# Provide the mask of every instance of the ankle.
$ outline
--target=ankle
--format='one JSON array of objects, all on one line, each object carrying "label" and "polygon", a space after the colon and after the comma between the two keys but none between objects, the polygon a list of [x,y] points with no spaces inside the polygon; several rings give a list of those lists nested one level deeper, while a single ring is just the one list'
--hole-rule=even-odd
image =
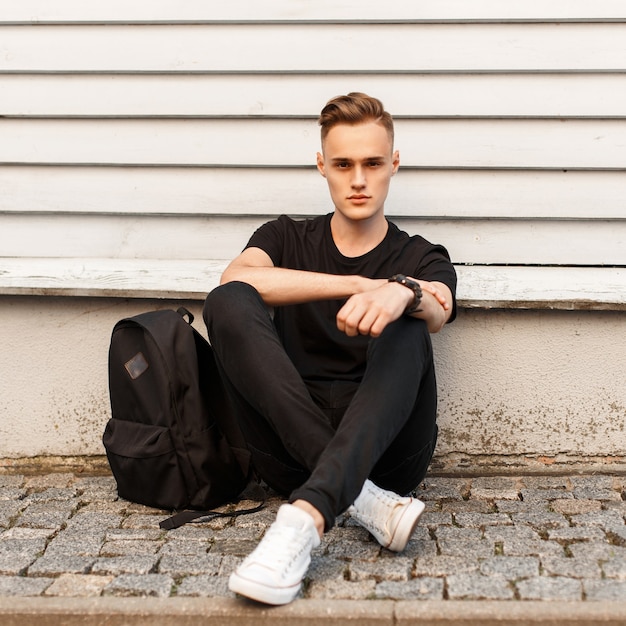
[{"label": "ankle", "polygon": [[304,511],[309,514],[313,518],[314,524],[320,538],[323,536],[325,525],[325,521],[322,515],[319,510],[307,501],[302,499],[299,499],[290,504]]}]

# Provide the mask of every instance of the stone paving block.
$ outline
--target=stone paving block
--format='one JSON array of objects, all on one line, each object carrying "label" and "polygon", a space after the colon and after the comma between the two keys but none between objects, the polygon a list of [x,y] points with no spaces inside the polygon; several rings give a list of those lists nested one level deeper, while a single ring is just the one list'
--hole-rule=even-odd
[{"label": "stone paving block", "polygon": [[228,579],[220,576],[203,575],[186,577],[176,589],[176,596],[197,597],[236,597],[228,588]]},{"label": "stone paving block", "polygon": [[0,529],[8,528],[19,515],[26,507],[26,503],[19,500],[14,502],[6,501],[0,501]]},{"label": "stone paving block", "polygon": [[590,558],[577,558],[560,556],[556,557],[545,557],[541,559],[542,568],[545,574],[551,576],[559,576],[577,579],[597,579],[601,577],[602,573],[598,559]]},{"label": "stone paving block", "polygon": [[169,575],[159,574],[149,574],[143,575],[129,574],[125,574],[114,578],[103,590],[103,595],[108,596],[130,597],[141,596],[156,597],[165,598],[170,596],[174,583],[173,579]]},{"label": "stone paving block", "polygon": [[97,597],[102,595],[103,589],[115,578],[112,576],[107,576],[85,575],[73,573],[67,573],[61,575],[45,590],[44,595],[48,596],[63,597]]},{"label": "stone paving block", "polygon": [[382,549],[380,545],[365,531],[365,535],[360,538],[353,533],[344,538],[343,537],[327,542],[323,542],[320,548],[322,552],[332,558],[341,559],[348,561],[358,560],[365,561],[373,561],[377,559]]},{"label": "stone paving block", "polygon": [[123,515],[113,514],[104,514],[100,512],[84,512],[80,511],[67,521],[65,533],[69,534],[72,533],[87,536],[95,534],[106,533],[109,529],[119,527],[123,519]]},{"label": "stone paving block", "polygon": [[520,491],[521,487],[519,479],[508,477],[478,477],[471,480],[471,493],[470,498],[475,499],[500,500],[507,500],[516,501],[520,500]]},{"label": "stone paving block", "polygon": [[42,576],[40,575],[53,576],[60,575],[64,573],[77,574],[84,574],[89,572],[92,566],[95,561],[95,557],[88,557],[72,555],[53,555],[46,554],[35,561],[28,569],[28,575]]},{"label": "stone paving block", "polygon": [[597,526],[607,528],[620,527],[624,526],[624,520],[622,515],[617,510],[611,509],[609,510],[602,510],[574,515],[570,517],[571,523],[575,526]]},{"label": "stone paving block", "polygon": [[217,539],[213,544],[210,551],[212,554],[227,555],[240,556],[244,557],[254,550],[258,544],[258,540],[240,539],[232,539]]},{"label": "stone paving block", "polygon": [[121,575],[126,573],[131,574],[142,575],[149,574],[156,566],[158,559],[156,556],[138,555],[133,556],[107,557],[97,558],[92,567],[92,573],[101,574]]},{"label": "stone paving block", "polygon": [[574,558],[587,558],[599,560],[609,560],[615,558],[626,558],[626,547],[614,545],[606,542],[586,542],[584,543],[575,543],[568,546],[568,550]]},{"label": "stone paving block", "polygon": [[503,554],[509,556],[537,556],[541,557],[550,556],[564,556],[564,547],[556,542],[540,540],[510,539],[503,542],[502,547]]},{"label": "stone paving block", "polygon": [[[244,557],[239,557],[231,555],[224,555],[221,560],[221,563],[219,572],[219,576],[222,577],[228,578],[230,575],[238,566],[243,560]],[[313,556],[312,561],[314,565],[315,559]]]},{"label": "stone paving block", "polygon": [[34,503],[63,502],[68,502],[74,500],[78,494],[77,490],[73,488],[67,488],[51,487],[44,490],[31,493],[25,499],[29,504]]},{"label": "stone paving block", "polygon": [[399,555],[410,558],[413,560],[417,558],[426,558],[437,555],[438,551],[437,544],[428,534],[428,529],[417,529],[426,531],[424,535],[420,533],[416,532],[402,552],[398,554],[384,549],[380,553],[380,559],[392,558],[392,559]]},{"label": "stone paving block", "polygon": [[22,513],[16,521],[15,524],[22,527],[60,529],[71,516],[77,505],[68,504],[67,506],[56,506],[52,507],[44,503],[30,504]]},{"label": "stone paving block", "polygon": [[521,494],[523,501],[531,503],[539,503],[549,501],[572,499],[573,501],[573,494],[567,491],[558,489],[522,489]]},{"label": "stone paving block", "polygon": [[626,581],[618,580],[588,580],[583,583],[585,598],[590,601],[612,601],[623,602],[626,597]]},{"label": "stone paving block", "polygon": [[443,512],[425,511],[420,519],[420,524],[422,527],[433,528],[440,526],[449,526],[453,525],[453,518],[451,512]]},{"label": "stone paving block", "polygon": [[80,556],[99,556],[101,548],[104,542],[104,533],[83,535],[75,533],[60,532],[48,545],[46,549],[46,554],[50,555],[55,554],[60,554]]},{"label": "stone paving block", "polygon": [[392,581],[408,581],[411,575],[413,560],[396,555],[396,558],[390,559],[379,560],[375,562],[361,561],[350,562],[348,566],[348,574],[347,579],[353,582],[359,582],[372,579],[378,582],[385,580]]},{"label": "stone paving block", "polygon": [[626,581],[626,557],[616,557],[602,563],[602,569],[606,577],[612,579],[617,579]]},{"label": "stone paving block", "polygon": [[378,599],[407,600],[428,600],[439,601],[443,600],[444,588],[444,580],[441,578],[420,578],[401,583],[390,581],[384,581],[377,584],[374,591],[374,597]]},{"label": "stone paving block", "polygon": [[460,513],[454,514],[454,518],[455,522],[458,526],[472,528],[479,528],[487,526],[495,526],[512,525],[513,523],[511,518],[508,514],[500,513],[473,513]]},{"label": "stone paving block", "polygon": [[173,541],[168,541],[162,545],[159,551],[159,555],[163,556],[167,555],[178,556],[189,556],[206,554],[210,549],[212,544],[206,540],[206,542],[194,540],[175,540]]},{"label": "stone paving block", "polygon": [[464,497],[468,497],[470,490],[470,480],[462,478],[449,478],[429,477],[414,492],[417,498],[424,501],[437,500],[463,500]]},{"label": "stone paving block", "polygon": [[28,477],[25,477],[24,486],[32,490],[41,491],[52,488],[64,489],[69,487],[75,482],[75,474],[67,472],[63,473],[52,472],[51,473]]},{"label": "stone paving block", "polygon": [[365,599],[374,597],[376,586],[376,581],[370,579],[357,582],[352,582],[344,580],[322,581],[312,581],[306,591],[306,598],[323,599],[344,599],[348,600],[355,599]]},{"label": "stone paving block", "polygon": [[561,499],[554,499],[551,506],[553,511],[567,515],[574,515],[601,510],[602,506],[601,502],[593,500]]},{"label": "stone paving block", "polygon": [[267,527],[261,526],[254,525],[250,526],[238,527],[230,526],[214,534],[215,538],[221,540],[228,540],[232,539],[237,540],[249,540],[259,542],[265,533]]},{"label": "stone paving block", "polygon": [[494,542],[484,538],[482,533],[479,529],[467,528],[446,527],[435,530],[435,534],[441,555],[458,556],[462,556],[478,558],[485,558],[494,555]]},{"label": "stone paving block", "polygon": [[105,542],[100,551],[100,556],[107,556],[111,557],[115,556],[136,555],[147,555],[156,554],[162,546],[163,542],[146,540],[121,540],[117,541],[111,541]]},{"label": "stone paving block", "polygon": [[155,529],[136,529],[114,528],[106,531],[105,535],[105,539],[107,542],[118,541],[150,541],[152,542],[163,539],[163,531]]},{"label": "stone paving block", "polygon": [[570,526],[568,519],[561,514],[545,510],[538,511],[535,510],[516,513],[513,513],[511,517],[514,523],[519,524],[524,524],[530,526],[536,530],[543,531],[550,529],[565,528]]},{"label": "stone paving block", "polygon": [[497,512],[510,514],[514,514],[543,511],[548,511],[550,505],[549,501],[533,502],[528,502],[521,500],[494,500],[494,506]]},{"label": "stone paving block", "polygon": [[491,557],[480,562],[479,570],[482,575],[489,576],[498,576],[511,581],[525,578],[529,578],[539,576],[540,561],[538,557],[520,557],[499,556],[495,557]]},{"label": "stone paving block", "polygon": [[613,526],[613,527],[607,529],[607,536],[611,542],[617,545],[626,546],[626,526],[621,527],[617,527]]},{"label": "stone paving block", "polygon": [[520,581],[516,585],[517,589],[522,600],[563,600],[574,601],[582,599],[582,585],[581,581],[562,577],[551,577],[543,576]]},{"label": "stone paving block", "polygon": [[158,573],[169,574],[176,578],[185,576],[206,574],[212,576],[216,576],[219,574],[222,560],[222,556],[205,554],[203,555],[192,556],[170,555],[164,556],[159,560]]},{"label": "stone paving block", "polygon": [[573,493],[575,498],[606,501],[617,501],[621,500],[620,488],[616,488],[614,477],[606,475],[604,476],[574,476],[570,478]]},{"label": "stone paving block", "polygon": [[573,527],[561,528],[547,531],[548,537],[551,540],[564,542],[583,541],[601,541],[605,539],[606,535],[604,531],[597,527],[585,526],[587,527],[580,526],[578,527]]},{"label": "stone paving block", "polygon": [[160,529],[159,524],[166,516],[163,515],[135,513],[124,519],[122,526],[124,528],[145,528]]},{"label": "stone paving block", "polygon": [[21,576],[0,576],[0,596],[6,597],[10,596],[19,597],[40,596],[54,582],[54,578],[28,578]]},{"label": "stone paving block", "polygon": [[0,474],[0,488],[20,488],[24,485],[25,481],[25,476],[18,474],[13,475],[11,474]]},{"label": "stone paving block", "polygon": [[24,540],[39,539],[45,542],[56,534],[57,530],[46,528],[32,528],[14,526],[4,531],[0,535],[0,542],[9,539],[20,539]]},{"label": "stone paving block", "polygon": [[187,524],[179,528],[168,531],[164,534],[164,536],[167,542],[180,540],[209,542],[213,540],[216,536],[216,531],[203,525]]},{"label": "stone paving block", "polygon": [[24,499],[28,492],[24,489],[19,487],[0,487],[0,501],[16,501]]},{"label": "stone paving block", "polygon": [[454,600],[509,600],[514,598],[514,593],[512,587],[506,579],[495,577],[488,577],[478,573],[463,573],[448,576],[446,580],[447,591],[449,599]]},{"label": "stone paving block", "polygon": [[45,548],[45,540],[37,537],[32,539],[8,539],[0,542],[0,574],[9,575],[20,575],[42,554]]},{"label": "stone paving block", "polygon": [[441,577],[454,574],[478,571],[480,560],[467,556],[452,556],[442,555],[431,558],[423,559],[419,559],[414,563],[412,573],[412,578],[421,577]]},{"label": "stone paving block", "polygon": [[125,514],[126,510],[124,503],[117,501],[99,500],[95,500],[87,502],[80,500],[81,504],[80,513],[99,514],[108,514],[122,516]]},{"label": "stone paving block", "polygon": [[490,502],[483,500],[460,500],[458,501],[442,501],[440,504],[440,511],[455,514],[464,513],[490,513],[492,508]]},{"label": "stone paving block", "polygon": [[557,556],[564,555],[564,548],[557,543],[542,540],[537,532],[527,526],[520,527],[489,527],[485,529],[485,538],[489,541],[501,546],[503,554],[507,556]]},{"label": "stone paving block", "polygon": [[567,476],[555,475],[530,475],[521,477],[521,483],[526,489],[533,490],[561,490],[565,491],[571,489],[572,484],[570,478]]},{"label": "stone paving block", "polygon": [[350,564],[343,560],[334,559],[323,556],[313,556],[311,562],[311,564],[305,578],[308,581],[337,580],[344,580],[349,577],[349,570]]}]

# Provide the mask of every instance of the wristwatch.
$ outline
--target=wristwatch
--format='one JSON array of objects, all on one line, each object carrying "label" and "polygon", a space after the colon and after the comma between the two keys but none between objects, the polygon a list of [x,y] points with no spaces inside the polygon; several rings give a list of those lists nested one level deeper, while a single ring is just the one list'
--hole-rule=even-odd
[{"label": "wristwatch", "polygon": [[421,302],[422,292],[420,284],[402,274],[396,274],[388,279],[388,282],[396,282],[412,290],[414,294],[414,299],[405,310],[404,313],[411,314],[421,311],[419,307]]}]

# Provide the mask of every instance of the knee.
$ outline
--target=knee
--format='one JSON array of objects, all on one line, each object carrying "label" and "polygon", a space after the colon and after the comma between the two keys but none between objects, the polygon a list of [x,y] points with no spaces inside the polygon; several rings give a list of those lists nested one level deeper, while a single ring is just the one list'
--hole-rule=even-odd
[{"label": "knee", "polygon": [[210,336],[213,334],[214,329],[224,327],[234,329],[239,325],[239,320],[244,320],[249,313],[249,307],[259,305],[262,301],[256,289],[247,283],[239,282],[230,282],[219,286],[210,292],[205,301],[203,311],[203,317]]},{"label": "knee", "polygon": [[432,347],[430,335],[426,322],[423,320],[412,318],[407,316],[403,316],[386,327],[381,336],[376,339],[371,341],[369,347],[370,352],[378,350],[385,353],[388,351],[392,354],[404,351],[410,354],[419,354],[427,356],[432,355]]}]

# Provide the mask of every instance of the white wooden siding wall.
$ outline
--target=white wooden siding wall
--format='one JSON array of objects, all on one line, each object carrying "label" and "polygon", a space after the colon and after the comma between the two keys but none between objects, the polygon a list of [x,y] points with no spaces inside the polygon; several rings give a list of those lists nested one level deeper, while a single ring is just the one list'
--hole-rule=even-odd
[{"label": "white wooden siding wall", "polygon": [[319,139],[316,117],[327,98],[356,89],[380,97],[395,117],[403,169],[393,182],[386,213],[406,229],[447,245],[463,278],[459,295],[466,305],[505,305],[507,301],[589,300],[588,307],[624,306],[626,222],[626,2],[597,0],[503,2],[499,0],[359,1],[162,1],[3,0],[0,10],[0,290],[4,293],[85,293],[199,296],[214,285],[226,260],[237,254],[256,225],[278,214],[313,215],[331,211],[325,184],[313,167]]}]

